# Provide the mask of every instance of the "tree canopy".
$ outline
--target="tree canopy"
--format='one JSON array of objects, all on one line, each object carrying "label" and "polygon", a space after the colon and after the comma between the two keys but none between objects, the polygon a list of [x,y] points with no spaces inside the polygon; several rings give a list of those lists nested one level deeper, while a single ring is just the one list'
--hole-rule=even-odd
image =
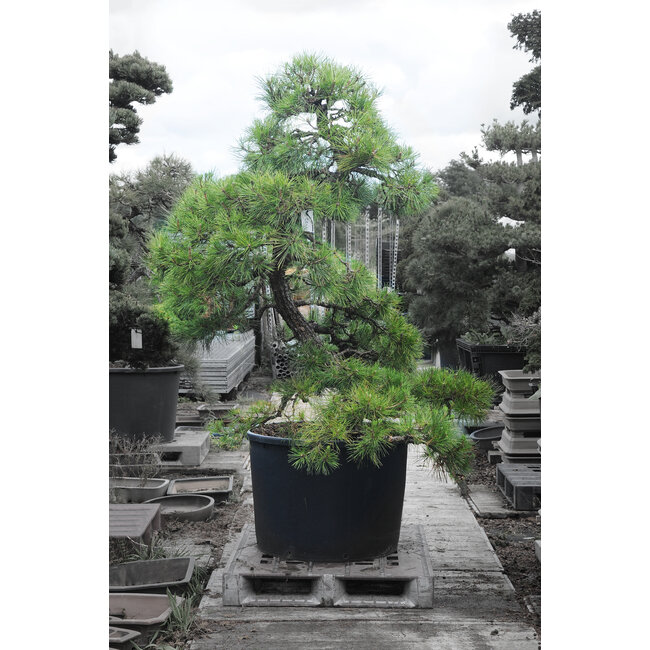
[{"label": "tree canopy", "polygon": [[[132,365],[166,365],[178,351],[170,338],[168,322],[153,312],[152,305],[154,301],[143,260],[146,243],[151,234],[167,216],[174,203],[195,176],[189,163],[171,154],[154,158],[145,169],[135,173],[111,174],[109,180],[109,356],[111,361],[127,362]],[[130,345],[130,332],[132,328],[141,329],[143,337],[143,349],[132,349]]]},{"label": "tree canopy", "polygon": [[[370,202],[400,215],[421,212],[438,194],[432,174],[417,167],[417,157],[410,148],[398,144],[393,133],[383,122],[375,105],[380,91],[356,69],[342,66],[325,57],[303,53],[285,65],[276,73],[260,81],[265,114],[253,123],[241,139],[242,172],[220,180],[209,174],[196,180],[174,209],[163,229],[152,239],[150,263],[161,295],[162,306],[176,332],[193,339],[209,339],[217,332],[235,325],[249,326],[250,310],[256,308],[258,320],[271,306],[280,314],[290,330],[285,338],[318,347],[325,346],[346,357],[353,356],[395,366],[412,365],[420,347],[419,332],[402,317],[397,294],[377,288],[376,278],[362,264],[344,259],[330,244],[320,239],[306,221],[353,222]],[[324,307],[325,316],[301,309],[311,305]]]},{"label": "tree canopy", "polygon": [[109,161],[113,162],[116,158],[115,148],[120,144],[134,144],[139,142],[138,133],[143,119],[137,115],[134,103],[144,105],[153,104],[160,95],[172,92],[173,86],[164,66],[150,61],[136,51],[132,54],[120,56],[109,50]]},{"label": "tree canopy", "polygon": [[[539,327],[541,251],[541,121],[532,124],[525,120],[519,125],[512,121],[501,124],[495,120],[490,125],[481,127],[482,143],[487,151],[499,153],[500,159],[490,162],[483,160],[475,148],[471,155],[463,154],[436,174],[441,190],[438,204],[421,217],[405,224],[405,255],[399,266],[402,288],[406,291],[410,317],[433,340],[438,339],[439,350],[455,348],[454,339],[469,330],[485,333],[503,332],[514,343],[533,345],[534,363],[539,361]],[[515,48],[531,52],[531,61],[538,61],[541,55],[540,12],[514,16],[508,27],[517,42]],[[541,96],[538,87],[527,89],[533,93],[530,106],[524,105],[524,112],[541,111]],[[514,250],[514,260],[507,260]]]},{"label": "tree canopy", "polygon": [[[517,14],[507,26],[512,35],[517,41],[513,48],[522,50],[531,53],[530,63],[538,63],[541,59],[541,12],[536,10],[527,14]],[[525,115],[537,111],[541,116],[541,65],[537,64],[531,71],[524,75],[513,84],[513,90],[510,105],[511,110],[521,105]]]}]

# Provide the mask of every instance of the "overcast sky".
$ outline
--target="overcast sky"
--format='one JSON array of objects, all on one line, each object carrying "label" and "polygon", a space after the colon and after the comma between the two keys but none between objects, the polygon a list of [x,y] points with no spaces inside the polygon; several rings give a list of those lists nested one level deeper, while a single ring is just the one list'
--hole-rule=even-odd
[{"label": "overcast sky", "polygon": [[233,3],[210,0],[110,0],[109,43],[115,54],[124,55],[134,51],[166,67],[175,88],[171,94],[161,96],[153,106],[135,106],[143,120],[137,145],[119,145],[111,173],[142,168],[156,155],[172,152],[191,162],[196,172],[215,171],[219,176],[237,171],[238,161],[234,151],[241,134],[262,111],[256,78],[272,73],[298,53],[306,51],[324,54],[342,63],[360,68],[384,93],[378,104],[385,120],[396,131],[401,142],[415,148],[423,165],[435,171],[481,143],[481,123],[527,119],[521,110],[510,111],[509,103],[513,82],[532,68],[528,53],[513,49],[514,41],[506,25],[514,14],[540,9],[542,2],[509,0],[334,0],[318,3],[295,0],[239,0]]}]

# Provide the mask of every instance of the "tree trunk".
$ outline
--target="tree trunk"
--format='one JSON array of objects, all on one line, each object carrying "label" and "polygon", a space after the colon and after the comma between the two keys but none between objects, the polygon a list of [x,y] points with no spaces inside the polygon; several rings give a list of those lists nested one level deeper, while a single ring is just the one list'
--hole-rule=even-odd
[{"label": "tree trunk", "polygon": [[321,340],[312,327],[304,317],[294,303],[292,295],[282,268],[272,272],[269,278],[270,287],[273,295],[274,306],[292,332],[300,342],[313,342],[318,345],[322,345]]}]

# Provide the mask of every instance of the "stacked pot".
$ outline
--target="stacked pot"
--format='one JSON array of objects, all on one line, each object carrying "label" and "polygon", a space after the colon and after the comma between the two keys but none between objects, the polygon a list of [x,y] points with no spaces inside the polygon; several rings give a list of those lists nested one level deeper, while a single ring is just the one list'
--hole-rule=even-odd
[{"label": "stacked pot", "polygon": [[541,438],[541,406],[539,397],[534,398],[541,375],[533,373],[525,373],[521,370],[499,370],[505,390],[499,407],[503,414],[503,421],[505,425],[500,440],[496,445],[502,456],[503,462],[539,462],[541,456],[538,442]]}]

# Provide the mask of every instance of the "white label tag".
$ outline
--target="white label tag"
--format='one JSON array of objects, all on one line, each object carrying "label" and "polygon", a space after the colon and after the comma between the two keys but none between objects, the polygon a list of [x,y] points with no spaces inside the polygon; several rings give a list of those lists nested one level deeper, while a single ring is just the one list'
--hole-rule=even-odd
[{"label": "white label tag", "polygon": [[131,348],[138,349],[142,349],[142,330],[133,328],[131,330]]},{"label": "white label tag", "polygon": [[301,211],[301,216],[302,228],[304,232],[314,233],[314,224],[313,211],[311,210]]}]

